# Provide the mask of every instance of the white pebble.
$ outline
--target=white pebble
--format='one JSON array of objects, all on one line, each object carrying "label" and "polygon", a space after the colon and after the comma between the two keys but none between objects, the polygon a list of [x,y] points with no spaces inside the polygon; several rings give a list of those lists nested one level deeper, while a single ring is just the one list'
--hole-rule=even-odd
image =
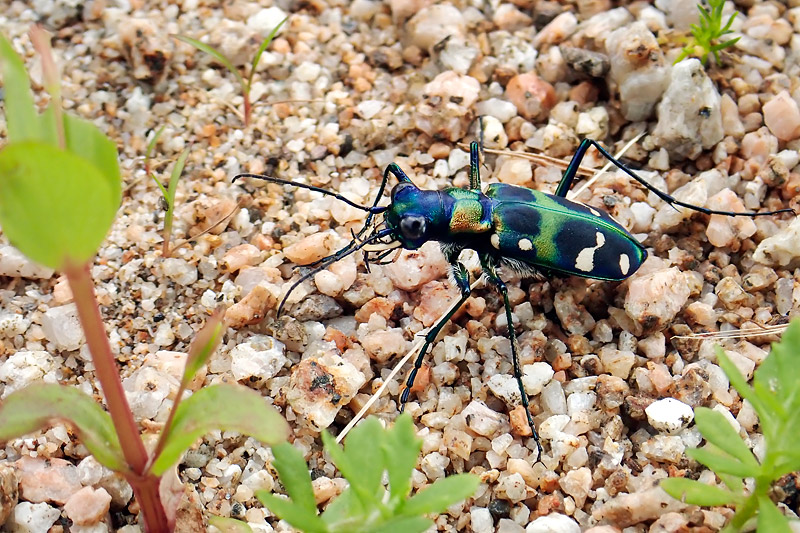
[{"label": "white pebble", "polygon": [[517,115],[517,108],[513,103],[503,99],[497,98],[490,98],[490,99],[476,103],[476,110],[479,116],[491,116],[504,123]]},{"label": "white pebble", "polygon": [[580,533],[581,529],[577,522],[571,518],[565,515],[557,513],[552,513],[548,515],[538,518],[529,524],[526,528],[526,533]]},{"label": "white pebble", "polygon": [[78,316],[77,306],[73,303],[48,309],[42,317],[42,327],[48,340],[54,343],[59,350],[65,350],[69,351],[76,350],[85,342],[83,333]]},{"label": "white pebble", "polygon": [[0,276],[13,277],[19,277],[33,279],[47,279],[53,276],[54,270],[40,265],[24,256],[21,252],[11,245],[0,245]]},{"label": "white pebble", "polygon": [[9,530],[18,533],[39,533],[48,531],[60,516],[61,514],[60,510],[50,506],[46,503],[39,503],[35,504],[28,502],[20,502],[14,507],[13,514],[8,524]]},{"label": "white pebble", "polygon": [[284,367],[288,360],[284,354],[285,348],[282,343],[269,336],[263,335],[254,335],[247,342],[239,344],[230,351],[231,367],[231,372],[236,380],[240,381],[252,377],[264,380],[272,378]]},{"label": "white pebble", "polygon": [[488,508],[476,507],[472,507],[470,511],[471,526],[474,533],[493,533],[493,520],[490,512]]},{"label": "white pebble", "polygon": [[673,433],[682,429],[692,422],[694,415],[692,408],[688,405],[674,398],[665,398],[656,401],[649,405],[645,410],[650,425],[655,429],[662,432]]}]

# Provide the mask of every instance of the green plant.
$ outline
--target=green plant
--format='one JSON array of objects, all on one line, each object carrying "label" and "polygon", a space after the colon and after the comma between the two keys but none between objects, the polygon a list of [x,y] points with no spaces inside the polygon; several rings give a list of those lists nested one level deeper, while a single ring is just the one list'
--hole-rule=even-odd
[{"label": "green plant", "polygon": [[[421,449],[422,441],[416,437],[411,417],[406,414],[399,416],[392,428],[383,429],[379,420],[371,416],[353,430],[343,450],[327,432],[322,434],[324,448],[350,485],[319,516],[308,468],[301,452],[286,442],[272,448],[275,458],[274,465],[290,499],[262,491],[256,494],[262,503],[283,520],[306,533],[412,533],[425,531],[434,523],[423,515],[443,512],[448,507],[472,495],[479,485],[479,478],[472,474],[458,474],[440,480],[409,498],[412,485],[411,476]],[[388,490],[384,484],[384,472],[388,481]]]},{"label": "green plant", "polygon": [[673,64],[677,64],[685,58],[698,53],[703,64],[707,63],[709,54],[713,54],[718,64],[720,63],[719,51],[733,45],[738,41],[739,37],[722,42],[717,42],[722,36],[733,32],[730,28],[738,12],[734,11],[724,26],[722,26],[722,12],[725,0],[708,0],[710,11],[701,4],[696,4],[700,14],[699,25],[691,24],[691,31],[692,36]]},{"label": "green plant", "polygon": [[51,384],[34,385],[6,396],[0,408],[0,441],[5,441],[49,426],[55,419],[69,424],[88,449],[101,464],[124,475],[134,490],[146,532],[167,531],[174,526],[179,498],[161,500],[159,489],[163,476],[198,437],[214,429],[227,429],[249,434],[270,445],[286,440],[288,425],[254,390],[228,385],[206,387],[181,402],[186,386],[218,346],[225,328],[220,313],[210,317],[192,345],[170,416],[153,451],[148,453],[130,409],[120,380],[119,371],[105,329],[90,272],[91,261],[114,220],[121,198],[121,184],[116,147],[93,123],[62,113],[59,78],[45,31],[35,27],[30,38],[42,57],[44,83],[52,99],[44,113],[38,114],[31,94],[29,80],[23,64],[8,41],[0,34],[0,66],[3,76],[9,144],[0,151],[0,224],[11,243],[28,257],[48,267],[63,271],[67,278],[99,382],[108,407],[108,413],[88,395],[73,387]]},{"label": "green plant", "polygon": [[215,48],[198,40],[182,35],[174,35],[175,38],[193,46],[199,50],[207,53],[213,57],[236,77],[242,90],[243,98],[244,115],[243,120],[246,127],[250,124],[251,111],[250,92],[254,75],[258,64],[263,53],[270,44],[282,26],[289,18],[285,18],[275,27],[261,44],[252,61],[250,67],[250,71],[246,81],[239,71],[227,57],[221,52]]},{"label": "green plant", "polygon": [[158,186],[162,194],[166,207],[163,234],[162,257],[169,257],[171,253],[170,245],[175,203],[175,196],[177,189],[177,185],[183,171],[189,152],[189,148],[187,148],[181,153],[172,170],[168,184],[165,186],[150,169],[150,158],[158,139],[165,129],[163,125],[154,135],[148,144],[145,157],[145,171]]},{"label": "green plant", "polygon": [[[786,474],[800,469],[800,380],[796,371],[798,354],[800,354],[800,319],[795,319],[786,330],[780,343],[773,344],[771,352],[755,373],[752,388],[721,348],[717,348],[718,360],[733,386],[743,398],[749,401],[758,415],[765,442],[765,455],[760,463],[739,435],[721,413],[705,408],[696,408],[695,413],[696,424],[708,443],[705,447],[688,450],[689,456],[713,470],[726,488],[710,486],[690,479],[672,478],[662,481],[662,486],[671,496],[693,504],[705,506],[733,505],[737,511],[723,532],[737,532],[756,514],[759,531],[790,532],[789,523],[768,496],[773,483]],[[752,478],[756,484],[748,494],[744,489],[744,478]]]}]

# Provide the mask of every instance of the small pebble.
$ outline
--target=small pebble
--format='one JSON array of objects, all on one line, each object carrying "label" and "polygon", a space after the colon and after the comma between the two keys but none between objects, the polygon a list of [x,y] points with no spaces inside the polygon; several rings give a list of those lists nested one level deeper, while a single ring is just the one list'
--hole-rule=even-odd
[{"label": "small pebble", "polygon": [[773,97],[763,105],[764,121],[770,132],[783,141],[789,141],[797,138],[800,134],[800,110],[795,100],[784,90]]},{"label": "small pebble", "polygon": [[696,157],[702,149],[709,149],[722,139],[724,135],[720,107],[720,97],[715,84],[711,81],[699,60],[689,59],[676,64],[670,71],[670,83],[657,107],[658,122],[652,136],[657,146],[665,147],[674,157]]},{"label": "small pebble", "polygon": [[95,490],[91,487],[85,487],[72,495],[65,504],[64,509],[68,517],[76,524],[82,526],[89,526],[97,523],[105,517],[109,510],[111,501],[111,497],[104,489],[100,488]]},{"label": "small pebble", "polygon": [[231,360],[230,365],[231,372],[236,380],[240,381],[252,378],[260,380],[267,380],[275,376],[289,361],[285,354],[285,345],[271,337],[264,335],[255,335],[249,337],[248,341],[237,345],[231,350],[229,356]]},{"label": "small pebble", "polygon": [[318,357],[306,358],[293,367],[287,397],[289,403],[302,420],[318,431],[328,427],[334,420],[340,409],[348,404],[366,381],[365,376],[354,365],[331,352]]},{"label": "small pebble", "polygon": [[85,341],[78,315],[77,306],[73,303],[57,307],[49,308],[42,316],[42,327],[47,338],[56,345],[59,350],[73,351],[78,349]]},{"label": "small pebble", "polygon": [[286,247],[284,253],[287,259],[298,265],[305,265],[314,262],[327,256],[333,252],[335,244],[335,236],[330,232],[323,232],[311,235],[296,243]]},{"label": "small pebble", "polygon": [[555,91],[552,85],[542,80],[533,72],[516,75],[509,82],[506,88],[506,95],[509,99],[515,105],[520,116],[528,120],[535,120],[543,117],[556,103]]},{"label": "small pebble", "polygon": [[63,505],[68,499],[81,489],[77,468],[71,463],[62,459],[52,458],[48,459],[25,456],[16,461],[15,466],[17,467],[20,484],[20,496],[26,500],[34,503],[51,502]]},{"label": "small pebble", "polygon": [[33,279],[50,279],[54,274],[54,270],[40,265],[26,257],[13,246],[6,244],[0,244],[0,276],[13,277],[19,277]]},{"label": "small pebble", "polygon": [[694,414],[692,408],[684,403],[673,398],[666,398],[655,401],[645,409],[649,424],[655,429],[662,432],[670,433],[674,433],[684,428],[694,420]]},{"label": "small pebble", "polygon": [[553,513],[548,515],[537,518],[530,523],[525,529],[526,533],[580,533],[581,529],[577,522],[573,519],[565,515],[557,513]]},{"label": "small pebble", "polygon": [[14,508],[13,513],[8,523],[6,524],[10,531],[21,533],[41,533],[49,531],[51,527],[57,521],[61,514],[59,510],[50,506],[46,503],[32,503],[24,501],[17,504]]}]

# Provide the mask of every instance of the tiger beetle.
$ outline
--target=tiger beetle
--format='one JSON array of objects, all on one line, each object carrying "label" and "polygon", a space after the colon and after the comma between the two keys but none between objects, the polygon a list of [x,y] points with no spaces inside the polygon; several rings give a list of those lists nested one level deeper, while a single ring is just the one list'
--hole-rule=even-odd
[{"label": "tiger beetle", "polygon": [[[409,398],[410,392],[427,350],[445,325],[471,294],[468,270],[458,257],[465,248],[477,252],[484,277],[497,288],[503,300],[511,348],[513,371],[527,419],[541,458],[542,446],[530,413],[527,394],[524,389],[507,287],[498,275],[498,267],[506,267],[525,277],[574,276],[611,281],[621,281],[631,276],[645,261],[647,252],[641,243],[607,213],[566,198],[586,151],[592,146],[620,169],[671,206],[682,206],[702,213],[730,216],[763,216],[795,211],[791,209],[763,212],[733,212],[710,209],[681,201],[654,187],[615,158],[595,140],[583,139],[553,194],[502,183],[491,183],[482,191],[480,176],[480,150],[478,142],[471,142],[470,150],[469,189],[423,190],[417,187],[395,162],[386,168],[374,203],[369,207],[360,205],[337,193],[318,187],[267,176],[245,173],[233,178],[256,178],[275,183],[303,188],[330,196],[368,213],[363,227],[343,249],[307,266],[315,267],[293,284],[278,307],[279,317],[291,292],[300,284],[328,266],[359,250],[363,250],[365,265],[380,262],[396,249],[416,250],[428,241],[438,241],[461,294],[459,302],[428,331],[400,398],[402,411]],[[391,174],[399,181],[391,191],[389,206],[378,206]]]}]

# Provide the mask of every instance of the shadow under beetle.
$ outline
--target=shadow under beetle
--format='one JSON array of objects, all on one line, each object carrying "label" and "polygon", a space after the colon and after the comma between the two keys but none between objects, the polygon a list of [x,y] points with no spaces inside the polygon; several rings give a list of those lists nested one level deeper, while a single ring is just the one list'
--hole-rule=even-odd
[{"label": "shadow under beetle", "polygon": [[[657,189],[613,157],[595,140],[583,139],[553,195],[514,185],[493,182],[481,191],[479,143],[473,141],[470,146],[469,189],[422,190],[415,186],[397,164],[392,163],[386,169],[374,203],[369,207],[360,205],[339,194],[314,186],[262,175],[244,173],[233,178],[254,178],[307,189],[331,196],[368,213],[364,225],[348,245],[333,254],[307,266],[315,267],[292,285],[277,309],[280,316],[289,295],[300,284],[324,268],[359,250],[363,250],[365,264],[380,262],[396,249],[416,250],[427,241],[438,241],[461,294],[458,304],[430,328],[401,395],[402,412],[426,352],[444,326],[470,295],[469,273],[458,259],[461,250],[470,249],[477,251],[484,277],[498,289],[503,299],[512,354],[513,371],[527,419],[541,459],[542,449],[530,412],[527,395],[524,390],[507,288],[496,272],[499,267],[510,268],[524,277],[573,276],[612,281],[622,281],[637,271],[647,257],[646,249],[624,228],[608,214],[566,197],[588,148],[594,147],[612,163],[667,203],[705,213],[729,216],[762,216],[795,211],[791,209],[763,212],[732,212],[715,210],[683,202]],[[391,191],[389,206],[379,206],[390,175],[399,181]]]}]

